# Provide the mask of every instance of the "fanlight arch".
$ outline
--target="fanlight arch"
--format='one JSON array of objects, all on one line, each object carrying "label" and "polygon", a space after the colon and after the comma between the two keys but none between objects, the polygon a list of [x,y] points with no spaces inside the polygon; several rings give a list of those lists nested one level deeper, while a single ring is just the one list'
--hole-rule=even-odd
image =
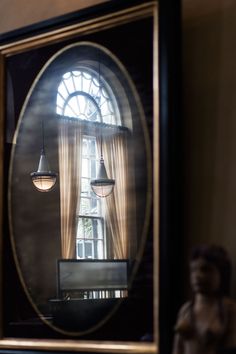
[{"label": "fanlight arch", "polygon": [[57,114],[69,117],[82,119],[95,122],[99,122],[114,125],[119,125],[121,124],[119,111],[116,98],[111,88],[106,80],[101,77],[100,73],[85,67],[80,67],[75,70],[68,71],[63,75],[57,91],[56,112]]}]

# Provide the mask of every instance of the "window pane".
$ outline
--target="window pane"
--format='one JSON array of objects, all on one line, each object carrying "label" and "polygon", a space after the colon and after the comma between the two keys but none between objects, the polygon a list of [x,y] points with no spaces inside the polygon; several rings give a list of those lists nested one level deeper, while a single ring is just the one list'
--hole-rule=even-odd
[{"label": "window pane", "polygon": [[65,101],[63,97],[62,96],[58,94],[57,97],[57,105],[61,107],[63,107]]},{"label": "window pane", "polygon": [[87,196],[89,193],[91,188],[90,185],[89,180],[85,178],[82,178],[81,181],[82,182],[81,185],[81,192],[83,196]]},{"label": "window pane", "polygon": [[91,199],[91,213],[94,215],[100,215],[100,207],[99,209],[100,201],[98,199],[92,198]]},{"label": "window pane", "polygon": [[85,243],[81,240],[78,240],[77,243],[77,258],[84,258],[84,252],[83,248],[84,250],[83,243]]},{"label": "window pane", "polygon": [[[77,243],[77,258],[94,258],[101,259],[105,258],[104,244],[103,233],[103,223],[102,219],[89,218],[80,217],[78,223],[77,240],[76,245]],[[79,238],[83,238],[82,240]]]},{"label": "window pane", "polygon": [[103,238],[102,227],[102,223],[101,219],[94,219],[92,220],[93,230],[93,237],[96,238]]},{"label": "window pane", "polygon": [[92,238],[93,236],[93,229],[92,220],[88,218],[83,218],[82,221],[83,219],[84,231],[84,237],[87,238]]},{"label": "window pane", "polygon": [[93,243],[89,241],[85,241],[85,245],[84,243],[85,249],[85,258],[94,258],[93,249]]},{"label": "window pane", "polygon": [[110,124],[115,124],[115,117],[114,113],[110,115]]},{"label": "window pane", "polygon": [[94,98],[97,97],[97,96],[99,89],[98,85],[95,85],[93,81],[91,85],[90,92],[91,94]]},{"label": "window pane", "polygon": [[[74,92],[75,90],[75,89],[71,73],[67,73],[63,78],[64,78],[64,82],[70,94]],[[68,78],[64,77],[68,74],[70,74]]]},{"label": "window pane", "polygon": [[68,92],[63,82],[62,81],[58,88],[58,92],[64,97],[66,98],[68,96]]},{"label": "window pane", "polygon": [[90,156],[94,156],[95,158],[96,154],[96,140],[94,139],[89,139],[89,152]]},{"label": "window pane", "polygon": [[94,258],[99,259],[103,259],[104,257],[104,245],[103,241],[99,240],[95,240],[94,243]]},{"label": "window pane", "polygon": [[90,177],[89,170],[89,162],[87,158],[83,158],[82,161],[82,177],[88,177],[86,178]]},{"label": "window pane", "polygon": [[77,229],[77,238],[83,238],[84,236],[84,232],[82,219],[80,217],[79,219]]},{"label": "window pane", "polygon": [[101,107],[101,99],[100,92],[97,92],[99,93],[95,96],[97,97],[94,97],[99,107]]},{"label": "window pane", "polygon": [[69,103],[68,103],[70,107],[72,112],[73,112],[73,117],[79,117],[79,115],[80,113],[78,104],[77,97],[73,96],[75,97],[72,97],[69,101]]},{"label": "window pane", "polygon": [[90,202],[91,207],[90,211],[91,210],[90,214],[94,216],[99,216],[98,209],[98,205],[97,201],[96,203],[94,203],[94,199],[91,199]]},{"label": "window pane", "polygon": [[85,215],[89,213],[90,211],[90,200],[86,198],[81,198],[80,207],[80,212],[78,212],[82,215]]},{"label": "window pane", "polygon": [[112,112],[113,114],[114,110],[111,100],[108,100],[108,110],[109,110],[111,114]]},{"label": "window pane", "polygon": [[95,121],[97,120],[97,109],[93,102],[89,100],[87,100],[86,111],[86,115],[88,119],[88,120]]},{"label": "window pane", "polygon": [[92,220],[93,234],[93,238],[98,238],[98,227],[97,229],[98,220],[94,219]]},{"label": "window pane", "polygon": [[88,74],[83,73],[83,91],[88,93],[90,88],[91,80],[91,76]]},{"label": "window pane", "polygon": [[[100,202],[98,199],[92,198],[85,198],[81,197],[80,211],[79,214],[82,215],[94,215],[99,216],[100,214]],[[90,189],[90,186],[89,187]]]},{"label": "window pane", "polygon": [[83,141],[82,154],[83,156],[87,156],[88,154],[88,143],[89,143],[88,139],[84,138]]},{"label": "window pane", "polygon": [[75,91],[81,91],[81,72],[79,71],[73,71],[73,79],[75,87]]},{"label": "window pane", "polygon": [[76,114],[75,113],[69,105],[68,104],[65,108],[65,114],[64,112],[65,116],[72,117],[76,117]]},{"label": "window pane", "polygon": [[102,96],[106,99],[109,99],[109,96],[107,91],[106,91],[104,87],[102,87],[101,92]]},{"label": "window pane", "polygon": [[110,112],[108,108],[107,102],[105,102],[101,107],[101,113],[104,117],[105,115],[104,120],[106,122],[107,115],[111,113]]},{"label": "window pane", "polygon": [[86,105],[86,100],[84,96],[80,95],[77,96],[78,100],[78,103],[80,111],[80,114],[84,114],[85,113]]},{"label": "window pane", "polygon": [[103,225],[102,220],[98,220],[97,226],[97,230],[98,238],[104,239],[103,238]]},{"label": "window pane", "polygon": [[91,80],[91,75],[89,73],[85,72],[83,72],[83,77],[88,80]]},{"label": "window pane", "polygon": [[96,160],[91,160],[91,178],[96,178],[97,174],[97,165],[96,167],[97,163]]}]

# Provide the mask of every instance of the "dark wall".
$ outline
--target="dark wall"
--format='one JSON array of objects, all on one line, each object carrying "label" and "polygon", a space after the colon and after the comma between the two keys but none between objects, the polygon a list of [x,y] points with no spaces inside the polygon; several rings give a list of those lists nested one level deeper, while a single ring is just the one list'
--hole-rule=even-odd
[{"label": "dark wall", "polygon": [[[236,53],[234,36],[236,28],[235,18],[236,14],[236,5],[234,1],[210,1],[195,0],[191,1],[183,1],[183,86],[184,130],[184,182],[185,228],[184,232],[185,242],[185,260],[187,268],[188,254],[193,245],[201,243],[216,243],[226,247],[233,263],[232,286],[232,297],[236,296],[236,240],[235,236],[236,222],[235,214],[236,196],[236,166],[235,161],[236,139],[236,122],[235,118],[236,106],[235,96],[236,84]],[[188,269],[186,268],[185,276],[188,280]]]}]

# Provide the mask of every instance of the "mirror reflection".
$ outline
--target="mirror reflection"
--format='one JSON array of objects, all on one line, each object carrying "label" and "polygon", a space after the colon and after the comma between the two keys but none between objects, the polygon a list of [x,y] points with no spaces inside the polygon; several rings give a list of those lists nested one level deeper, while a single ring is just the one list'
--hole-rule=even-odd
[{"label": "mirror reflection", "polygon": [[142,254],[150,223],[151,203],[151,166],[149,134],[140,96],[128,73],[118,58],[104,47],[91,42],[81,42],[64,48],[53,56],[41,70],[32,86],[22,109],[15,137],[11,160],[9,184],[10,224],[11,239],[18,272],[27,296],[35,310],[50,327],[62,333],[89,333],[113,314],[121,303],[129,300],[133,282]]}]

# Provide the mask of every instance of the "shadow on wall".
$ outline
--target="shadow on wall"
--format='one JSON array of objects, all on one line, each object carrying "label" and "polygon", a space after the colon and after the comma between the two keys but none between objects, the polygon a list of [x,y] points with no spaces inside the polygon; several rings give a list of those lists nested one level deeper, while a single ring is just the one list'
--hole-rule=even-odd
[{"label": "shadow on wall", "polygon": [[221,244],[229,250],[230,256],[233,261],[233,269],[232,296],[236,298],[236,239],[235,235],[236,225],[235,211],[236,203],[236,165],[235,161],[236,141],[236,102],[235,98],[236,86],[236,51],[234,35],[236,31],[236,3],[232,1],[220,2],[207,2],[199,1],[183,2],[183,38],[184,112],[184,178],[185,192],[184,196],[185,212],[185,238],[186,250],[190,248],[195,244],[208,242]]}]

